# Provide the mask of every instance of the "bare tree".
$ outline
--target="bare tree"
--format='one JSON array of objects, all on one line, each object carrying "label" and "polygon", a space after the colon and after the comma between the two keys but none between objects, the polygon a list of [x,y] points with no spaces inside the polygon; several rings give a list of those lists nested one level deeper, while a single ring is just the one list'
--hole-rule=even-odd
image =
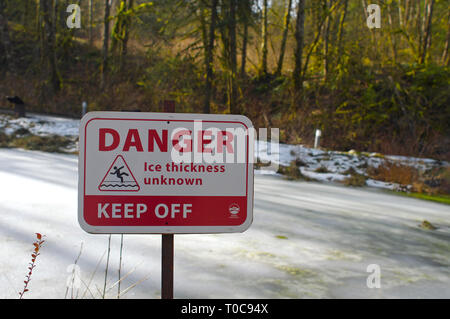
[{"label": "bare tree", "polygon": [[209,34],[207,34],[206,29],[206,21],[202,22],[204,23],[203,29],[204,29],[205,62],[206,75],[205,82],[205,99],[203,111],[205,113],[210,113],[210,106],[212,94],[213,70],[214,45],[215,39],[215,34],[217,15],[217,10],[218,0],[211,0],[211,17],[209,27]]},{"label": "bare tree", "polygon": [[288,1],[284,18],[284,22],[283,33],[281,42],[280,53],[275,74],[278,76],[281,74],[285,52],[287,39],[290,23],[291,16],[292,0],[288,0]]},{"label": "bare tree", "polygon": [[45,74],[45,78],[51,83],[51,87],[53,90],[53,94],[59,91],[61,86],[61,82],[59,74],[57,69],[56,48],[56,40],[54,22],[55,24],[54,13],[54,0],[40,0],[40,15],[42,18],[43,24],[41,32],[41,59],[45,67],[43,69]]},{"label": "bare tree", "polygon": [[425,10],[423,18],[423,31],[422,33],[423,35],[421,52],[419,62],[421,64],[425,63],[427,57],[428,49],[429,49],[431,45],[432,33],[431,35],[432,23],[433,8],[434,6],[435,0],[426,0],[424,10]]},{"label": "bare tree", "polygon": [[261,46],[261,60],[259,70],[259,74],[263,75],[267,74],[267,70],[268,70],[267,66],[268,46],[267,48],[268,38],[268,0],[263,0],[262,21],[262,31],[261,35],[262,39]]},{"label": "bare tree", "polygon": [[1,0],[0,5],[0,40],[3,47],[4,53],[4,61],[8,69],[10,70],[14,69],[14,62],[12,56],[12,49],[10,37],[9,33],[8,22],[4,13],[5,2]]},{"label": "bare tree", "polygon": [[101,77],[101,85],[100,83],[101,88],[104,88],[106,84],[107,76],[108,61],[109,33],[109,20],[111,3],[110,0],[105,0],[104,22],[104,30],[103,41],[102,56]]},{"label": "bare tree", "polygon": [[449,51],[450,33],[450,10],[447,19],[447,35],[441,60],[443,65],[449,65],[449,56],[448,51]]},{"label": "bare tree", "polygon": [[240,73],[241,77],[244,77],[246,73],[247,46],[248,44],[248,32],[251,19],[252,9],[251,11],[252,0],[241,0],[237,3],[241,6],[239,11],[242,17],[243,23],[243,35],[242,39],[241,62],[241,68]]},{"label": "bare tree", "polygon": [[297,14],[295,30],[295,43],[296,41],[294,55],[295,63],[293,76],[295,92],[295,96],[299,96],[303,89],[302,59],[304,44],[304,34],[305,12],[305,0],[299,0],[297,10]]}]

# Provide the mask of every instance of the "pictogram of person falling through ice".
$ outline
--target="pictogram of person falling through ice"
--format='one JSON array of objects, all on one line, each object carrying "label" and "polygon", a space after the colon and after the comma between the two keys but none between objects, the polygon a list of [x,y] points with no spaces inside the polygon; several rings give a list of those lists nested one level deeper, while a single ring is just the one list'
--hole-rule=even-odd
[{"label": "pictogram of person falling through ice", "polygon": [[130,168],[124,158],[120,155],[118,155],[113,162],[109,167],[98,187],[99,191],[139,191],[140,187],[135,178]]},{"label": "pictogram of person falling through ice", "polygon": [[119,168],[118,168],[115,166],[113,167],[115,171],[110,173],[112,175],[116,175],[121,181],[121,183],[125,182],[123,180],[123,176],[128,176],[130,175],[124,172],[120,172],[120,170],[124,168],[124,166],[122,166]]}]

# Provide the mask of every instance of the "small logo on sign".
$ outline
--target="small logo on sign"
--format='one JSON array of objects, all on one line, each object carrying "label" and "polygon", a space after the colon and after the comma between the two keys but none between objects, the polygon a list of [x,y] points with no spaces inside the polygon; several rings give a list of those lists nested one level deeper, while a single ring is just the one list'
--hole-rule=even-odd
[{"label": "small logo on sign", "polygon": [[238,218],[238,216],[237,216],[240,210],[240,208],[238,204],[234,203],[229,206],[229,208],[230,216],[228,217],[233,218]]},{"label": "small logo on sign", "polygon": [[118,155],[113,162],[102,180],[98,188],[101,191],[139,191],[140,187],[130,169],[124,158],[120,155]]}]

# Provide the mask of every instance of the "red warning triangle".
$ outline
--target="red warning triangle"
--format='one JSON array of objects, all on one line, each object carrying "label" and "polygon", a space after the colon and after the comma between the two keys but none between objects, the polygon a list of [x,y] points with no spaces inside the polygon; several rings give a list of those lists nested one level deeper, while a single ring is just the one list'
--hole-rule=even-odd
[{"label": "red warning triangle", "polygon": [[113,162],[106,173],[98,187],[99,191],[121,191],[125,192],[130,191],[139,191],[140,187],[135,178],[124,158],[120,155],[118,155]]}]

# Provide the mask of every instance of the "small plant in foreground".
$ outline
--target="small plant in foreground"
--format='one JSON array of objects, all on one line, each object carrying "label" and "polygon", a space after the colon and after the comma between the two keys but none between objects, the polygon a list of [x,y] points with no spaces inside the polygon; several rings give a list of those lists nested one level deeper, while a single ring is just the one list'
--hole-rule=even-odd
[{"label": "small plant in foreground", "polygon": [[28,291],[28,286],[31,280],[31,277],[33,270],[36,266],[36,260],[37,258],[40,254],[40,250],[44,242],[43,237],[40,233],[36,233],[36,237],[37,237],[36,241],[33,243],[34,249],[33,253],[31,254],[32,258],[28,268],[28,273],[25,280],[24,281],[24,286],[23,291],[19,293],[20,299],[22,299],[24,294],[24,293]]}]

